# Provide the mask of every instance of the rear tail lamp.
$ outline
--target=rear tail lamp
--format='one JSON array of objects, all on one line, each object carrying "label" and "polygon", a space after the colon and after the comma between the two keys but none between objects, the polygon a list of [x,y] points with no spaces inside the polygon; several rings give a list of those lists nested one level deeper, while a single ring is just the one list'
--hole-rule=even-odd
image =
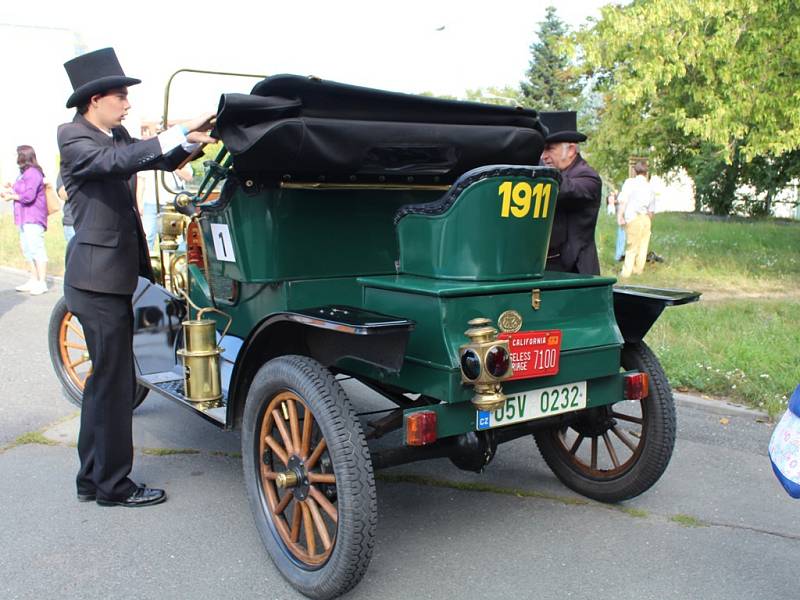
[{"label": "rear tail lamp", "polygon": [[200,268],[204,267],[203,251],[202,247],[201,232],[199,225],[196,221],[192,221],[186,229],[187,263],[194,265]]},{"label": "rear tail lamp", "polygon": [[502,378],[508,372],[510,365],[510,358],[509,353],[503,346],[492,346],[486,354],[486,368],[492,377],[497,378]]},{"label": "rear tail lamp", "polygon": [[632,400],[640,400],[645,398],[648,396],[649,388],[649,376],[645,373],[638,373],[634,374],[625,375],[624,379],[625,383],[625,399]]},{"label": "rear tail lamp", "polygon": [[413,413],[406,417],[406,444],[410,446],[422,446],[430,444],[436,441],[437,437],[437,415],[435,411],[426,410]]},{"label": "rear tail lamp", "polygon": [[480,376],[481,370],[481,365],[479,356],[473,349],[467,349],[462,353],[461,360],[461,366],[465,377],[470,380],[475,380]]}]

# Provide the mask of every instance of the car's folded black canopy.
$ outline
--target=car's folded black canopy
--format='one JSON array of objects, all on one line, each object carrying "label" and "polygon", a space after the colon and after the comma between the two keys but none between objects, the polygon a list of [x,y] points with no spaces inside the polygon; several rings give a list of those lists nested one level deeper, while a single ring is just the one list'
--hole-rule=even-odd
[{"label": "car's folded black canopy", "polygon": [[276,75],[257,83],[250,94],[224,94],[221,98],[217,118],[216,133],[233,157],[234,167],[238,172],[261,178],[289,181],[361,182],[368,181],[431,183],[450,183],[463,173],[478,166],[493,164],[537,165],[543,148],[543,129],[535,110],[448,100],[384,91],[292,75]]}]

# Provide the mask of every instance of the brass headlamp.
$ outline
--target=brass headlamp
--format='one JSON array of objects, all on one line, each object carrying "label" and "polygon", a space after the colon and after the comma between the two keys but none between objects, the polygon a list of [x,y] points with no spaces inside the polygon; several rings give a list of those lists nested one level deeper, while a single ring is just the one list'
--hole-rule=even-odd
[{"label": "brass headlamp", "polygon": [[459,352],[463,383],[473,384],[475,392],[471,402],[478,410],[489,411],[502,407],[506,399],[502,389],[501,382],[511,377],[513,373],[511,363],[508,341],[497,339],[497,331],[486,318],[476,318],[469,321],[470,328],[465,333],[471,342],[460,347]]},{"label": "brass headlamp", "polygon": [[178,246],[177,239],[184,234],[187,224],[191,220],[176,210],[172,205],[166,205],[158,215],[158,228],[160,249],[167,251],[172,251],[176,250]]}]

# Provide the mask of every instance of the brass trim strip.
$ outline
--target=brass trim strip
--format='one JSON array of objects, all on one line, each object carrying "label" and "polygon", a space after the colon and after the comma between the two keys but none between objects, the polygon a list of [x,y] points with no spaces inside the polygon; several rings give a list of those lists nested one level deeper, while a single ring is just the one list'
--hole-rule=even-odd
[{"label": "brass trim strip", "polygon": [[419,190],[446,191],[450,189],[451,185],[441,184],[437,185],[429,184],[392,184],[370,183],[305,183],[281,182],[279,187],[287,189],[330,189],[351,190],[370,189],[393,190]]}]

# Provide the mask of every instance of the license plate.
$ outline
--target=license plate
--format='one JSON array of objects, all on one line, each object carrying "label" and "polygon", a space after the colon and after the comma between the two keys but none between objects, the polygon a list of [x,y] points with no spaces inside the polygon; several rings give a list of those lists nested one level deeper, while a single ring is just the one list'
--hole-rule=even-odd
[{"label": "license plate", "polygon": [[505,426],[517,423],[583,409],[587,404],[586,382],[583,381],[528,391],[509,396],[503,406],[493,411],[477,411],[476,420],[476,430],[482,430]]},{"label": "license plate", "polygon": [[559,329],[511,333],[502,333],[497,337],[509,340],[509,350],[511,358],[513,373],[509,380],[525,379],[558,374],[562,333]]}]

